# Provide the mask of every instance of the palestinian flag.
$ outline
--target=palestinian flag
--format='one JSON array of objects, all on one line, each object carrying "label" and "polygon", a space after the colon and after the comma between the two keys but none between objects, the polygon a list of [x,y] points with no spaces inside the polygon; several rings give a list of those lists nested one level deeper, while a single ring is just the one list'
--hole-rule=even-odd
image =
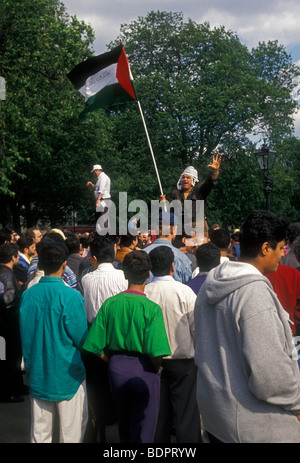
[{"label": "palestinian flag", "polygon": [[67,76],[73,84],[85,98],[85,109],[80,115],[81,119],[87,113],[98,109],[133,101],[137,101],[137,97],[134,86],[127,57],[123,45],[121,44],[109,52],[88,59],[76,66]]}]

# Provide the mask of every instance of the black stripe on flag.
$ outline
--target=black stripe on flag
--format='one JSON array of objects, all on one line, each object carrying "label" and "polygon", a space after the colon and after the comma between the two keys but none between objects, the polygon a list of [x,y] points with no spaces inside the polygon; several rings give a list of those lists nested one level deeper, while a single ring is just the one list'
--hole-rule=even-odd
[{"label": "black stripe on flag", "polygon": [[67,76],[74,86],[79,90],[85,83],[88,78],[103,69],[113,64],[118,62],[122,49],[123,45],[121,44],[112,50],[103,54],[93,57],[89,58],[75,66],[67,75]]}]

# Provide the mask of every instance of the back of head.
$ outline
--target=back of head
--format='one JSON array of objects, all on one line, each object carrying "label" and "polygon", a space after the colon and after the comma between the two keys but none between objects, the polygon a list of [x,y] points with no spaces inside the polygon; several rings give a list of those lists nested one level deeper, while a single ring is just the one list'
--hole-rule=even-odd
[{"label": "back of head", "polygon": [[212,232],[210,238],[211,242],[215,244],[218,248],[222,250],[226,250],[228,247],[230,243],[230,237],[231,239],[230,233],[228,230],[222,229],[217,229],[213,231]]},{"label": "back of head", "polygon": [[70,235],[66,237],[65,243],[66,245],[70,254],[78,254],[80,250],[80,240],[74,235]]},{"label": "back of head", "polygon": [[41,270],[44,270],[46,276],[57,272],[61,267],[63,263],[67,260],[68,254],[68,250],[65,244],[51,240],[43,240],[43,242],[39,249],[39,261],[38,265]]},{"label": "back of head", "polygon": [[125,256],[123,263],[123,270],[126,278],[129,282],[131,284],[141,285],[145,283],[149,276],[149,272],[151,269],[151,261],[149,255],[145,251],[133,250]]},{"label": "back of head", "polygon": [[120,242],[120,246],[123,247],[130,247],[134,241],[135,243],[137,239],[137,236],[133,235],[130,233],[126,234],[128,235],[121,235]]},{"label": "back of head", "polygon": [[183,236],[176,236],[172,241],[172,245],[178,249],[184,249],[186,247],[186,243],[183,240]]},{"label": "back of head", "polygon": [[13,232],[12,230],[7,228],[8,227],[5,227],[0,230],[0,245],[1,245],[7,242],[11,242]]},{"label": "back of head", "polygon": [[154,276],[164,276],[170,274],[171,267],[174,260],[174,254],[172,250],[169,246],[159,246],[150,251],[149,255],[151,262],[152,272]]},{"label": "back of head", "polygon": [[55,233],[61,235],[61,236],[65,241],[66,237],[63,231],[57,228],[53,228],[55,229],[52,229],[50,233]]},{"label": "back of head", "polygon": [[12,243],[4,243],[0,245],[0,263],[3,264],[8,264],[12,259],[12,257],[16,257],[15,258],[18,256],[19,250],[17,245]]},{"label": "back of head", "polygon": [[208,236],[210,240],[211,236],[211,235],[213,232],[214,231],[221,228],[220,227],[218,224],[215,224],[211,226],[208,231]]},{"label": "back of head", "polygon": [[213,268],[220,264],[221,252],[219,247],[211,242],[203,244],[197,249],[196,254],[197,263],[199,268],[201,272],[209,272]]},{"label": "back of head", "polygon": [[112,237],[105,235],[99,235],[97,234],[90,243],[90,250],[91,256],[96,257],[98,263],[112,263],[115,258],[115,247],[114,240]]},{"label": "back of head", "polygon": [[295,239],[299,236],[300,236],[300,222],[297,222],[289,224],[287,231],[287,239],[291,242],[289,243],[293,243]]},{"label": "back of head", "polygon": [[80,242],[83,248],[87,249],[89,246],[90,242],[89,238],[85,236],[81,236],[80,238]]},{"label": "back of head", "polygon": [[248,217],[242,226],[240,236],[240,240],[241,260],[256,258],[260,253],[262,245],[266,242],[268,242],[272,249],[276,249],[278,243],[285,240],[286,238],[288,223],[285,219],[271,212],[265,211],[255,211]]},{"label": "back of head", "polygon": [[49,239],[60,243],[64,243],[65,241],[61,234],[54,232],[50,232],[46,234],[45,234],[42,239],[45,240]]}]

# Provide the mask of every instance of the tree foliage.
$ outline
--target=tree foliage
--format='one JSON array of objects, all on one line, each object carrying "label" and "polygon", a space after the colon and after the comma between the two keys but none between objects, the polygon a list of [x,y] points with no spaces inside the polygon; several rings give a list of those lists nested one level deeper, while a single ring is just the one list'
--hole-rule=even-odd
[{"label": "tree foliage", "polygon": [[[251,50],[241,43],[237,35],[223,27],[211,28],[208,23],[198,24],[191,20],[184,22],[182,14],[158,11],[121,26],[120,37],[128,54],[137,90],[146,118],[164,188],[168,194],[175,186],[183,167],[192,164],[199,168],[200,178],[204,179],[208,172],[207,167],[213,153],[217,151],[224,155],[218,189],[210,196],[208,211],[210,215],[225,223],[239,221],[248,211],[260,206],[264,208],[263,182],[254,157],[253,135],[260,134],[262,139],[266,137],[274,144],[292,134],[293,117],[297,104],[292,98],[293,78],[299,71],[283,47],[276,42],[259,43],[258,47]],[[131,107],[116,122],[121,121],[120,133],[129,133],[138,122],[139,115],[136,111],[136,124],[133,123],[133,115]],[[158,198],[158,188],[149,153],[147,163],[152,169],[152,195]],[[137,161],[136,170],[140,172],[141,183],[143,178],[144,157],[147,151],[141,147],[143,153]],[[128,140],[121,136],[119,150],[124,142],[127,147]],[[151,188],[147,178],[147,194],[151,194]],[[143,195],[144,183],[139,197]]]},{"label": "tree foliage", "polygon": [[109,122],[104,114],[98,114],[91,122],[90,127],[79,122],[77,116],[83,104],[82,98],[73,88],[66,75],[77,63],[92,55],[91,46],[95,37],[91,27],[68,15],[63,4],[57,0],[1,0],[0,33],[0,51],[1,63],[0,74],[6,79],[7,97],[1,108],[1,116],[4,127],[2,153],[0,171],[3,179],[1,192],[15,218],[14,223],[18,227],[17,219],[23,214],[28,226],[40,219],[49,220],[53,222],[66,220],[68,214],[86,192],[82,187],[81,169],[85,170],[86,165],[90,165],[98,159],[99,148],[110,143]]}]

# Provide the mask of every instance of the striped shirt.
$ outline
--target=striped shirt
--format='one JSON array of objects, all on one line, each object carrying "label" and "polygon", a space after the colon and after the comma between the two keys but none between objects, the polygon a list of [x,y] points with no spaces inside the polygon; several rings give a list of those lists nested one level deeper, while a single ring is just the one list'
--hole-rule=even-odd
[{"label": "striped shirt", "polygon": [[106,299],[128,289],[128,282],[125,278],[123,271],[115,268],[111,263],[101,263],[97,269],[84,275],[81,281],[84,293],[85,305],[88,323],[92,324],[100,308]]},{"label": "striped shirt", "polygon": [[[66,266],[64,274],[62,275],[62,279],[66,284],[74,289],[77,289],[77,279],[75,273],[69,268],[71,267]],[[31,280],[30,276],[31,277],[33,277],[33,273],[35,275],[38,268],[38,256],[35,256],[32,260],[27,272],[27,278]]]}]

